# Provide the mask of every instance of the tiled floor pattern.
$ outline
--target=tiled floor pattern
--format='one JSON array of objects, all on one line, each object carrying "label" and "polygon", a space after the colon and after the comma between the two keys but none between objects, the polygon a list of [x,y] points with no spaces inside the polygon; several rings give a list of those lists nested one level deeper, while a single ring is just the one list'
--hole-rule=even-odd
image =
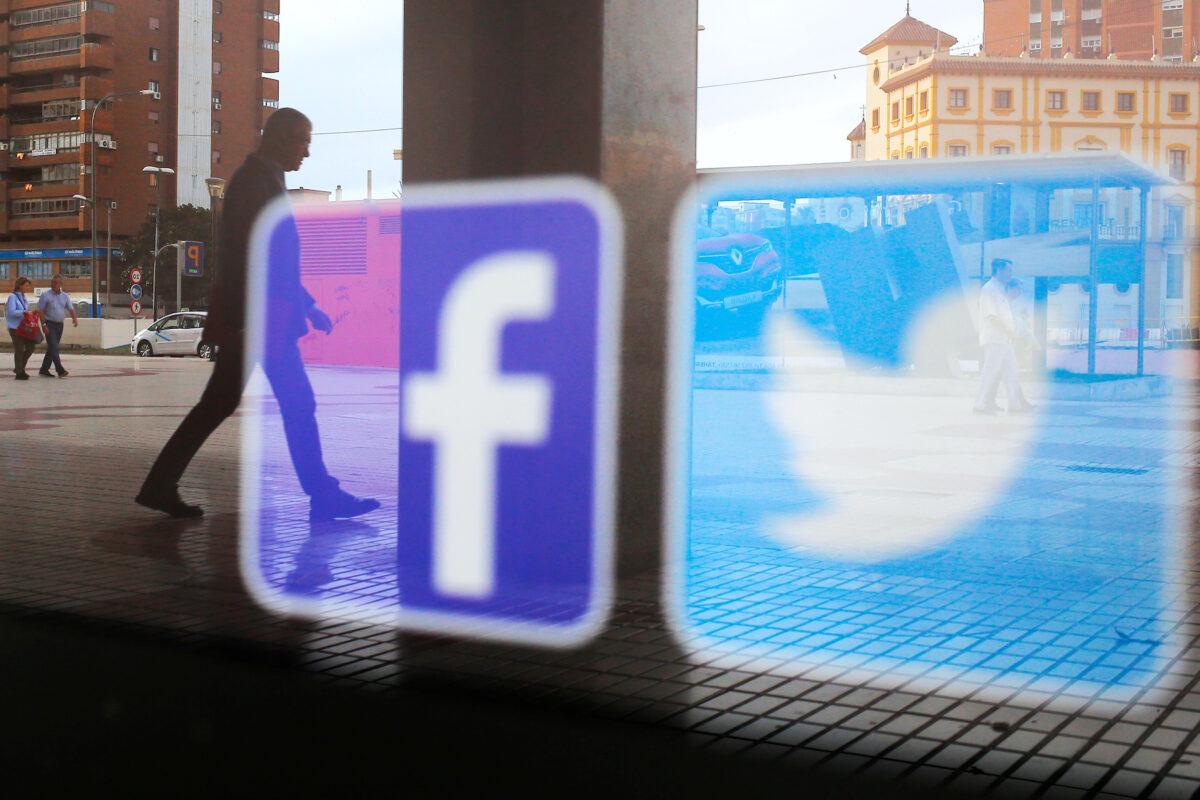
[{"label": "tiled floor pattern", "polygon": [[[431,682],[683,730],[697,746],[838,772],[853,772],[959,788],[969,796],[1108,797],[1190,797],[1200,786],[1200,618],[1195,591],[1200,581],[1192,554],[1174,568],[1180,603],[1165,613],[1178,646],[1158,665],[1154,686],[1121,700],[1104,699],[1077,687],[1055,694],[1004,683],[992,685],[923,672],[888,671],[863,684],[860,665],[817,663],[775,674],[767,661],[682,653],[680,645],[660,621],[654,576],[623,582],[610,630],[583,654],[522,650],[416,637],[400,637],[385,628],[353,622],[300,623],[270,615],[251,603],[238,575],[235,541],[237,419],[221,430],[199,457],[183,491],[211,512],[199,523],[166,523],[132,506],[128,500],[161,442],[200,391],[208,366],[191,359],[142,361],[117,357],[75,357],[69,380],[32,382],[0,390],[0,473],[8,486],[23,486],[0,530],[0,601],[8,614],[56,611],[102,619],[194,647],[228,639],[298,653],[304,668],[329,681],[384,691],[402,682]],[[324,386],[321,406],[334,416],[324,422],[330,453],[364,445],[355,435],[364,392]],[[388,548],[374,530],[333,531],[331,549],[377,559]],[[372,400],[395,396],[394,387],[381,380]],[[1177,465],[1195,468],[1192,452],[1173,453]],[[353,456],[340,465],[353,483],[356,466]],[[1171,402],[1190,404],[1195,398],[1181,394]]]}]

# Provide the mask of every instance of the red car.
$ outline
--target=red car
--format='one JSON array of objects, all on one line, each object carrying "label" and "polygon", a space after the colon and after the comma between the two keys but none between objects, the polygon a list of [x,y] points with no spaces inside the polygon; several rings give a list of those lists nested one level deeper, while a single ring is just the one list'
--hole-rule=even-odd
[{"label": "red car", "polygon": [[741,313],[761,314],[775,302],[782,290],[782,263],[771,243],[763,237],[748,233],[722,234],[704,227],[698,227],[696,251],[696,303],[698,312],[713,311],[737,311]]}]

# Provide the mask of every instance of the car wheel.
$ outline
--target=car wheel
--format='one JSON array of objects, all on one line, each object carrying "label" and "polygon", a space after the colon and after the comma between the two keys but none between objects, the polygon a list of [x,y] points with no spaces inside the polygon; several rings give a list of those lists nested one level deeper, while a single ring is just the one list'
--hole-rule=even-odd
[{"label": "car wheel", "polygon": [[141,357],[149,357],[153,355],[153,350],[151,344],[145,340],[139,342],[137,349],[137,355]]},{"label": "car wheel", "polygon": [[211,360],[213,356],[213,346],[207,342],[201,342],[198,347],[197,354],[201,359],[207,360]]}]

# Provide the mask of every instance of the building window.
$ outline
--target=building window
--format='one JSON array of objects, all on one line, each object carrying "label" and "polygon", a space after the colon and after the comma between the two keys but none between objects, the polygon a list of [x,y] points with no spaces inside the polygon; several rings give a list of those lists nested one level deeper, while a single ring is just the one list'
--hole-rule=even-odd
[{"label": "building window", "polygon": [[148,90],[155,92],[161,92],[160,82],[155,80],[148,80]]},{"label": "building window", "polygon": [[1165,295],[1166,299],[1183,299],[1183,254],[1171,253],[1166,255]]},{"label": "building window", "polygon": [[221,152],[218,150],[214,150],[212,153],[212,163],[221,163]]},{"label": "building window", "polygon": [[1098,50],[1101,46],[1101,36],[1083,36],[1081,39],[1081,49],[1092,50]]},{"label": "building window", "polygon": [[279,42],[270,40],[261,40],[261,49],[273,50],[278,51],[279,49]]},{"label": "building window", "polygon": [[1012,107],[1012,91],[1009,89],[997,89],[993,91],[993,108],[996,110],[1010,110]]},{"label": "building window", "polygon": [[148,119],[151,123],[156,125],[159,124],[160,118],[160,113],[157,111],[148,111]]},{"label": "building window", "polygon": [[1136,96],[1134,92],[1119,92],[1117,95],[1117,111],[1127,113],[1135,111],[1135,100]]},{"label": "building window", "polygon": [[1184,230],[1184,215],[1185,207],[1181,205],[1168,205],[1165,207],[1166,213],[1166,219],[1162,238],[1171,240],[1183,238]]},{"label": "building window", "polygon": [[929,94],[927,90],[920,93],[920,101],[919,106],[921,113],[925,113],[929,111]]},{"label": "building window", "polygon": [[1042,45],[1040,40],[1032,40],[1029,45],[1029,53],[1041,53]]},{"label": "building window", "polygon": [[1167,154],[1168,172],[1171,178],[1182,180],[1186,179],[1186,170],[1187,150],[1180,148],[1173,148],[1168,150]]},{"label": "building window", "polygon": [[878,108],[872,110],[872,127],[877,129],[880,125],[880,112]]},{"label": "building window", "polygon": [[212,70],[214,75],[220,75],[222,71],[222,66],[220,61],[214,61],[212,65]]},{"label": "building window", "polygon": [[1169,99],[1169,109],[1171,113],[1185,114],[1189,111],[1188,95],[1181,93],[1171,93]]},{"label": "building window", "polygon": [[279,100],[275,99],[263,98],[262,103],[263,107],[275,109],[279,109]]},{"label": "building window", "polygon": [[910,159],[910,160],[914,158],[914,151],[910,148],[905,150],[904,157],[906,159]]},{"label": "building window", "polygon": [[81,15],[82,5],[79,1],[61,5],[14,11],[9,18],[10,27],[20,27],[53,23],[77,18]]},{"label": "building window", "polygon": [[967,108],[968,104],[968,90],[964,89],[951,89],[949,93],[949,107],[959,109]]},{"label": "building window", "polygon": [[161,25],[160,18],[152,16],[148,18],[148,26],[150,30],[160,30]]},{"label": "building window", "polygon": [[157,142],[149,141],[147,144],[148,153],[152,156],[159,154],[159,146]]},{"label": "building window", "polygon": [[899,101],[894,101],[891,106],[891,120],[894,122],[898,122],[900,118],[900,105]]},{"label": "building window", "polygon": [[1081,98],[1081,107],[1083,111],[1095,112],[1100,110],[1100,93],[1096,91],[1083,91]]},{"label": "building window", "polygon": [[1011,155],[1012,151],[1011,145],[995,144],[992,148],[992,153],[995,155]]},{"label": "building window", "polygon": [[928,145],[921,145],[919,153],[919,157],[922,159],[928,158],[929,152]]},{"label": "building window", "polygon": [[79,35],[73,36],[57,37],[12,43],[9,49],[9,55],[12,60],[79,52],[83,43],[83,37]]},{"label": "building window", "polygon": [[263,19],[271,21],[279,21],[280,18],[278,13],[276,12],[264,10],[263,13]]},{"label": "building window", "polygon": [[958,157],[966,157],[968,154],[967,149],[967,145],[961,144],[952,144],[948,146],[947,153],[949,157],[957,158]]},{"label": "building window", "polygon": [[219,31],[213,31],[213,40],[214,44],[222,44],[223,40],[223,33]]},{"label": "building window", "polygon": [[221,134],[221,122],[218,120],[213,120],[211,124],[211,132],[213,135],[217,135]]},{"label": "building window", "polygon": [[905,113],[906,117],[911,118],[914,114],[914,97],[909,97],[905,99]]},{"label": "building window", "polygon": [[1062,91],[1047,91],[1047,110],[1065,110],[1065,93]]},{"label": "building window", "polygon": [[158,48],[150,47],[148,55],[149,61],[154,62],[158,62],[160,59],[160,51]]},{"label": "building window", "polygon": [[221,15],[223,12],[223,4],[221,0],[214,0],[213,7],[213,12],[214,16]]}]

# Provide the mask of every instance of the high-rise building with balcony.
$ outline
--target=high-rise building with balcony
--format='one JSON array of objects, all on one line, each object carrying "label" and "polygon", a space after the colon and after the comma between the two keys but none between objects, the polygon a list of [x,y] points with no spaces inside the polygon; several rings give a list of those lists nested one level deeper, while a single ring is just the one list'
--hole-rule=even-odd
[{"label": "high-rise building with balcony", "polygon": [[[91,221],[87,207],[72,196],[91,196],[94,167],[101,289],[105,288],[104,259],[110,207],[114,249],[141,225],[156,203],[155,175],[143,173],[144,166],[170,167],[157,193],[164,207],[177,204],[210,205],[207,177],[227,178],[251,149],[267,116],[278,106],[278,81],[266,76],[279,70],[279,0],[81,0],[55,3],[44,0],[0,0],[0,281],[26,274],[42,287],[55,272],[63,273],[68,291],[90,292]],[[156,96],[136,94],[151,89]]]},{"label": "high-rise building with balcony", "polygon": [[989,55],[1015,56],[1024,51],[1033,57],[1054,58],[1072,57],[1133,59],[1137,60],[1190,61],[1200,55],[1200,0],[984,0],[984,52]]}]

